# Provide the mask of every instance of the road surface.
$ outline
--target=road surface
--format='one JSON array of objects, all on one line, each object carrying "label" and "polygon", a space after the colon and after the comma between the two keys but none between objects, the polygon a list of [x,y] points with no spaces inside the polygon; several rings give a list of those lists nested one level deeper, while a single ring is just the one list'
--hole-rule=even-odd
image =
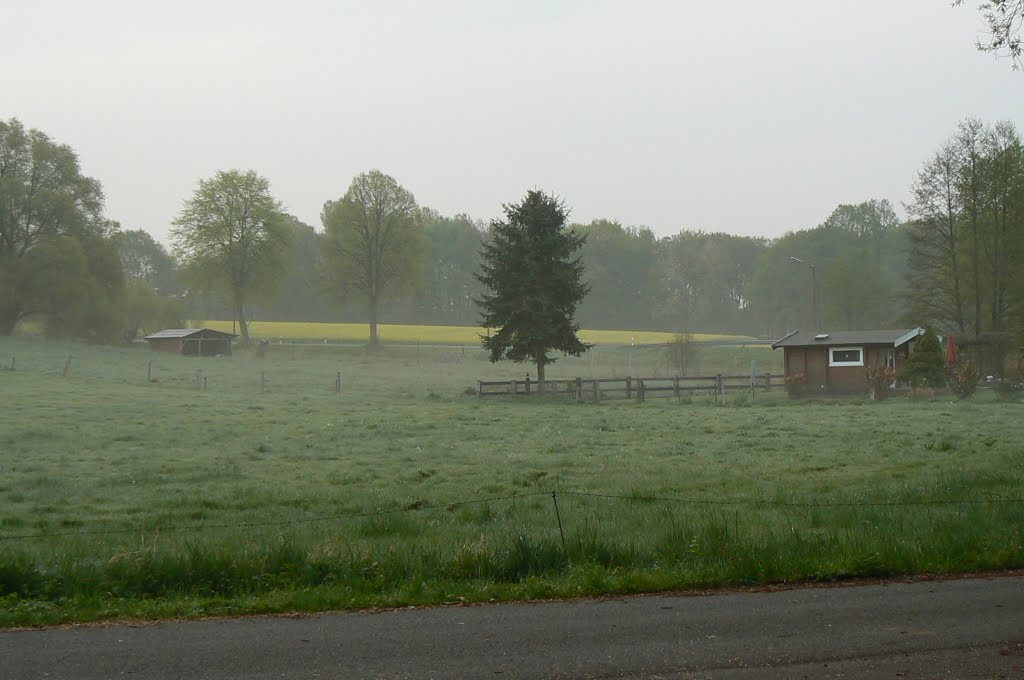
[{"label": "road surface", "polygon": [[13,679],[56,678],[185,678],[189,679],[280,678],[364,678],[394,680],[410,678],[644,678],[649,679],[850,678],[1024,678],[1024,575],[983,578],[688,596],[652,596],[564,602],[414,609],[382,612],[80,627],[0,632],[0,677]]}]

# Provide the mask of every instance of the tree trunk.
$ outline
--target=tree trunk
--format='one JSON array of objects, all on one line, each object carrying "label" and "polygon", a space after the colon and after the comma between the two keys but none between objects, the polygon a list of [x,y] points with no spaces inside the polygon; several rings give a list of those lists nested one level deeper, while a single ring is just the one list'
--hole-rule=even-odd
[{"label": "tree trunk", "polygon": [[239,329],[242,339],[242,345],[247,347],[250,343],[248,327],[244,313],[244,304],[240,301],[237,305],[236,312],[238,319]]},{"label": "tree trunk", "polygon": [[370,327],[370,333],[369,342],[370,346],[375,347],[379,345],[378,325],[379,301],[376,296],[371,296],[369,301]]},{"label": "tree trunk", "polygon": [[543,395],[545,391],[545,364],[538,361],[537,364],[538,384],[537,386],[538,394]]}]

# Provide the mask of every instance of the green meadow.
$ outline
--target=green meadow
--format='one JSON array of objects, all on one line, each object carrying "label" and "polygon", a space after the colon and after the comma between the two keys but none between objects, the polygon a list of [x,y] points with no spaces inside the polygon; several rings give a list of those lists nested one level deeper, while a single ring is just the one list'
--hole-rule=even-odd
[{"label": "green meadow", "polygon": [[[479,398],[470,394],[477,380],[526,376],[526,365],[491,364],[477,347],[342,347],[271,345],[268,355],[194,359],[151,352],[146,347],[114,348],[3,338],[0,351],[0,385],[0,626],[20,626],[129,617],[155,618],[476,602],[1024,567],[1024,405],[1000,402],[984,389],[975,399],[792,401],[780,390],[688,399],[575,403],[560,396]],[[660,348],[601,346],[584,358],[559,360],[550,377],[670,376]],[[704,348],[694,373],[747,373],[754,358],[761,371],[781,372],[781,356],[763,347]]]}]

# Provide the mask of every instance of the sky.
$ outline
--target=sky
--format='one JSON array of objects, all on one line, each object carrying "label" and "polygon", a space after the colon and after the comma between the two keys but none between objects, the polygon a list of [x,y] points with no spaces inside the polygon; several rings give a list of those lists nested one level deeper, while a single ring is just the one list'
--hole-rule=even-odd
[{"label": "sky", "polygon": [[4,2],[0,64],[0,119],[16,118],[77,150],[84,173],[103,183],[107,216],[169,244],[170,225],[201,179],[227,169],[254,170],[270,179],[273,193],[288,212],[319,228],[323,203],[340,198],[356,174],[377,168],[393,176],[425,207],[490,220],[532,188],[561,195],[578,223],[606,217],[666,236],[688,229],[773,237],[817,225],[839,204],[889,199],[900,214],[918,170],[965,117],[1011,121],[1024,131],[1024,73],[973,46],[984,29],[973,3],[951,8],[949,0],[604,1],[548,0],[218,1],[151,3],[107,0]]}]

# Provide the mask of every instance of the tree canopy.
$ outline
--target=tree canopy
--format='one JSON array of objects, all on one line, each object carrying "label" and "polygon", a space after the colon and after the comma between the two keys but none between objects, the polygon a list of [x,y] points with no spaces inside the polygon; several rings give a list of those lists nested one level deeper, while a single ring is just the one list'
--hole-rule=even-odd
[{"label": "tree canopy", "polygon": [[[1024,26],[1024,0],[981,0],[977,7],[988,29],[988,34],[985,39],[978,39],[976,45],[979,50],[996,54],[1004,54],[1013,60],[1014,68],[1019,68],[1021,64],[1021,31]],[[965,0],[954,0],[954,6],[962,5]]]},{"label": "tree canopy", "polygon": [[590,288],[583,282],[584,264],[577,252],[586,240],[585,236],[567,229],[568,212],[561,200],[532,189],[520,203],[504,204],[505,219],[492,221],[489,237],[483,244],[481,266],[477,278],[485,289],[478,299],[482,314],[481,323],[492,332],[481,340],[483,347],[489,351],[492,362],[508,359],[515,362],[532,361],[537,368],[539,388],[543,392],[545,367],[557,360],[548,354],[553,350],[577,357],[591,347],[576,336],[580,328],[574,317],[576,309]]},{"label": "tree canopy", "polygon": [[382,304],[388,297],[418,282],[417,270],[421,263],[422,234],[421,215],[413,194],[401,186],[394,178],[376,169],[355,177],[343,198],[325,203],[322,213],[322,221],[325,228],[324,249],[325,260],[324,277],[328,287],[341,299],[354,292],[364,297],[368,305],[371,347],[379,343],[378,327]]},{"label": "tree canopy", "polygon": [[69,146],[55,142],[38,129],[26,130],[17,118],[0,122],[0,334],[9,335],[20,321],[34,316],[43,318],[47,333],[105,341],[119,336],[118,303],[124,287],[122,268],[109,238],[117,227],[102,218],[103,194],[99,182],[81,174],[77,155]]},{"label": "tree canopy", "polygon": [[1024,266],[1024,146],[1015,126],[1005,121],[988,126],[978,119],[966,119],[959,124],[956,132],[919,171],[908,210],[914,219],[909,232],[909,271],[907,279],[907,297],[912,321],[930,323],[941,329],[978,336],[987,333],[1024,332],[1024,283],[1020,274]]},{"label": "tree canopy", "polygon": [[219,171],[213,178],[201,180],[192,198],[187,201],[174,223],[175,253],[185,268],[187,278],[198,287],[220,291],[230,300],[234,316],[238,321],[243,343],[249,343],[246,304],[254,298],[269,297],[278,287],[284,272],[289,242],[289,233],[281,206],[271,194],[268,180],[252,171]]}]

